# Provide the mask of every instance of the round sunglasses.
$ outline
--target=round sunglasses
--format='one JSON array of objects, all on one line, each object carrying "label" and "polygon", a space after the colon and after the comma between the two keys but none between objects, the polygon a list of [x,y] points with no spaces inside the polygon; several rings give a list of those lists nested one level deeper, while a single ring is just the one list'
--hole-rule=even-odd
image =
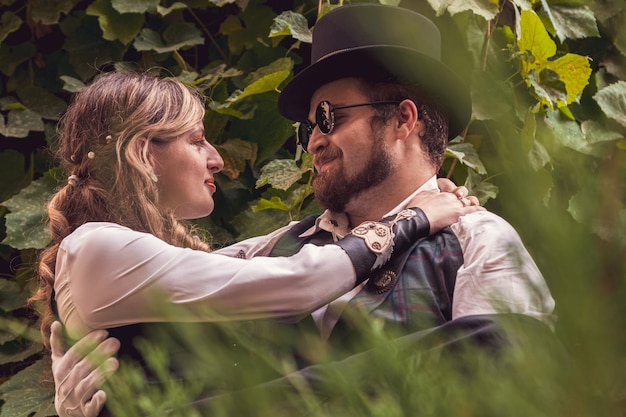
[{"label": "round sunglasses", "polygon": [[328,101],[324,100],[317,105],[315,112],[315,123],[306,120],[299,123],[297,134],[298,141],[304,150],[304,151],[308,151],[308,146],[310,138],[315,127],[317,126],[323,135],[327,135],[331,133],[335,125],[335,115],[334,111],[338,110],[364,106],[397,104],[401,101],[393,101],[389,100],[355,104],[349,105],[335,106]]}]

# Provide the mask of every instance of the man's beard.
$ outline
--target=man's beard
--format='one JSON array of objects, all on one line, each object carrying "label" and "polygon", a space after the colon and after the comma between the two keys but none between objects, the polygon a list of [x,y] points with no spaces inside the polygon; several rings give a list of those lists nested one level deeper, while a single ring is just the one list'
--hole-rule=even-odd
[{"label": "man's beard", "polygon": [[348,179],[345,167],[342,163],[337,167],[333,169],[328,169],[321,173],[316,173],[313,182],[313,187],[316,199],[321,206],[335,212],[343,212],[348,203],[368,189],[381,183],[390,175],[393,165],[391,156],[385,145],[382,135],[374,134],[373,137],[371,156],[365,167]]}]

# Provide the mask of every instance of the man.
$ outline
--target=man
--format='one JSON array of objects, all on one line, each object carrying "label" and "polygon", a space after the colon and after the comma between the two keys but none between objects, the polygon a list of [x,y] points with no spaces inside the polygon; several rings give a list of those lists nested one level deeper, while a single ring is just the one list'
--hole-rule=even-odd
[{"label": "man", "polygon": [[[246,245],[238,245],[232,254],[227,247],[222,253],[243,257],[265,255],[276,256],[293,254],[305,243],[323,244],[343,237],[364,220],[375,220],[398,213],[412,196],[422,191],[437,188],[436,174],[443,160],[447,141],[460,133],[471,117],[471,104],[467,87],[440,60],[440,33],[431,21],[418,14],[401,8],[371,4],[340,6],[316,22],[313,36],[311,65],[296,76],[283,88],[279,100],[279,111],[286,117],[300,122],[299,139],[304,149],[313,154],[316,176],[313,183],[316,198],[327,210],[321,215],[284,228],[270,235],[249,240]],[[483,211],[464,216],[459,222],[430,237],[418,241],[406,253],[394,253],[390,261],[364,284],[312,315],[323,339],[331,345],[341,344],[346,356],[366,348],[347,317],[354,311],[363,311],[384,321],[390,335],[413,334],[433,329],[465,328],[495,322],[504,313],[524,316],[551,326],[554,303],[544,280],[513,228],[497,215]],[[77,407],[86,415],[95,415],[105,399],[102,390],[92,397],[104,375],[101,370],[94,370],[72,350],[72,355],[63,356],[59,339],[53,341],[53,369],[57,386],[57,404],[67,397],[68,408]],[[107,332],[95,332],[78,345],[97,343],[105,339]],[[109,339],[100,348],[107,355],[113,355],[117,347],[115,340]],[[115,370],[116,361],[111,357],[108,361]],[[76,364],[75,369],[70,373],[66,367]],[[58,335],[59,326],[55,324],[54,333]]]}]

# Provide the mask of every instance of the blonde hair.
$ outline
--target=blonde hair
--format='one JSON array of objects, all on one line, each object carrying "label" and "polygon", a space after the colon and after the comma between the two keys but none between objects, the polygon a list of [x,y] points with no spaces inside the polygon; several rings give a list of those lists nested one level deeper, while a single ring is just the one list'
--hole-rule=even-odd
[{"label": "blonde hair", "polygon": [[210,246],[194,236],[192,228],[178,221],[171,212],[159,209],[159,195],[148,158],[150,141],[155,140],[162,142],[172,141],[203,119],[205,109],[203,98],[200,94],[173,78],[160,78],[142,73],[118,72],[104,74],[77,94],[59,123],[59,139],[57,155],[62,169],[68,174],[69,181],[54,194],[47,206],[51,244],[41,253],[38,266],[39,287],[29,301],[40,311],[43,340],[48,347],[51,323],[55,318],[53,287],[57,252],[61,241],[84,223],[98,221],[113,222],[138,231],[150,233],[172,245],[208,251]]}]

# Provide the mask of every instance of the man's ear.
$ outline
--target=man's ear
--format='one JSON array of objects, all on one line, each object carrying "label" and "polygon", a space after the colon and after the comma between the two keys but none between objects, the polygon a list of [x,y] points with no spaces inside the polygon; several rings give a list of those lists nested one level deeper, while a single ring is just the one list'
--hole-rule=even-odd
[{"label": "man's ear", "polygon": [[[415,129],[423,130],[423,125],[420,121],[417,107],[413,101],[405,98],[398,106],[396,125],[396,131],[399,138],[408,138]],[[417,131],[418,137],[421,132]]]}]

